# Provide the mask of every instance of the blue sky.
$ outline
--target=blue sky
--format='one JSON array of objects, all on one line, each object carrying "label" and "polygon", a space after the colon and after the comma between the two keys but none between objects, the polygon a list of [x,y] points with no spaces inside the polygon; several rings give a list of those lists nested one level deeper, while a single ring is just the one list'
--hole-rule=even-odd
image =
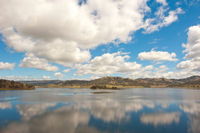
[{"label": "blue sky", "polygon": [[[142,0],[133,1],[123,0],[118,2],[111,0],[107,1],[101,0],[89,0],[80,5],[76,0],[70,2],[63,0],[59,1],[33,0],[28,1],[24,0],[17,2],[13,0],[9,1],[3,0],[0,3],[0,10],[1,14],[0,21],[0,78],[19,80],[46,79],[91,79],[106,76],[120,76],[132,78],[156,77],[177,78],[186,77],[199,74],[200,70],[200,12],[200,0]],[[187,45],[184,48],[183,44]]]}]

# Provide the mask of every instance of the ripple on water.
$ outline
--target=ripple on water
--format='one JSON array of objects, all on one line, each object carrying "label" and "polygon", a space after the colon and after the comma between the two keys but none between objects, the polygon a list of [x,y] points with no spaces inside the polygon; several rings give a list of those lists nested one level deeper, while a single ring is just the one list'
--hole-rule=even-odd
[{"label": "ripple on water", "polygon": [[0,102],[11,101],[13,101],[19,99],[21,97],[2,97],[4,98],[0,98]]}]

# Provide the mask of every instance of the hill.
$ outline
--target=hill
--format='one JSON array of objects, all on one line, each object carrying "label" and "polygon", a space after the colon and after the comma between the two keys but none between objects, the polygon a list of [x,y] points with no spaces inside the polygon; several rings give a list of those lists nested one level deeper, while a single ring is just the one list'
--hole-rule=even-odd
[{"label": "hill", "polygon": [[194,76],[190,77],[182,79],[176,79],[156,78],[147,78],[133,79],[118,77],[103,77],[98,79],[90,80],[68,80],[64,81],[58,80],[52,80],[42,81],[44,80],[38,81],[23,81],[23,83],[26,83],[37,86],[38,87],[52,87],[59,88],[98,88],[96,89],[103,88],[108,89],[131,88],[200,88],[200,76]]},{"label": "hill", "polygon": [[33,85],[23,83],[12,81],[0,79],[0,90],[31,90],[35,88]]}]

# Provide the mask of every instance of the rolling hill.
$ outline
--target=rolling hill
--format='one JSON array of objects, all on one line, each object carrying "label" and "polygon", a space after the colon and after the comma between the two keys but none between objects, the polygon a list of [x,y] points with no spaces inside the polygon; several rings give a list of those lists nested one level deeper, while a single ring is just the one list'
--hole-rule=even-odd
[{"label": "rolling hill", "polygon": [[176,79],[156,78],[145,78],[133,79],[118,77],[103,77],[98,79],[90,80],[68,80],[64,81],[60,80],[49,80],[31,81],[22,81],[20,82],[25,83],[33,85],[37,87],[42,87],[69,88],[92,88],[90,87],[96,88],[93,86],[98,86],[97,88],[143,88],[200,88],[200,76],[194,76],[190,77],[182,79]]},{"label": "rolling hill", "polygon": [[0,90],[31,90],[36,88],[32,85],[19,82],[6,80],[2,79],[0,79]]}]

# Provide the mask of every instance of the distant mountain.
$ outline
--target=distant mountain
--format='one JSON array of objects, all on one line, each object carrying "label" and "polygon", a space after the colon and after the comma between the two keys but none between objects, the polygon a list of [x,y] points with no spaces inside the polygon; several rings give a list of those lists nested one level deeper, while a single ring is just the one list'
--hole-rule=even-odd
[{"label": "distant mountain", "polygon": [[0,79],[0,90],[30,90],[36,88],[32,85],[23,83],[12,81]]},{"label": "distant mountain", "polygon": [[175,80],[176,82],[171,85],[168,86],[170,87],[179,87],[183,88],[181,87],[188,88],[200,88],[200,76],[192,76],[187,78]]},{"label": "distant mountain", "polygon": [[56,84],[64,82],[60,80],[32,80],[30,81],[19,81],[22,83],[30,84],[36,86],[40,86],[50,84]]},{"label": "distant mountain", "polygon": [[29,81],[23,81],[21,82],[25,83],[37,86],[38,87],[48,87],[67,88],[98,88],[98,89],[102,87],[103,88],[116,88],[114,89],[123,88],[168,88],[193,88],[200,88],[200,76],[193,76],[191,77],[190,77],[182,79],[176,79],[156,78],[141,78],[133,80],[133,79],[118,77],[105,77],[88,81],[89,80],[68,80],[64,81],[58,80],[53,80]]}]

